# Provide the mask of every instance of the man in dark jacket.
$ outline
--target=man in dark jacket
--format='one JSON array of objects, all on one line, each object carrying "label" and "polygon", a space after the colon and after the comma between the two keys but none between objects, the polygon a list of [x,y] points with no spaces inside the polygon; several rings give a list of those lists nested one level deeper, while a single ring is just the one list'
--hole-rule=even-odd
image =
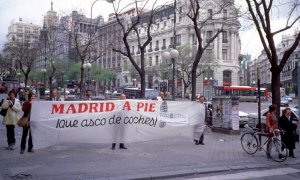
[{"label": "man in dark jacket", "polygon": [[293,149],[295,149],[295,141],[297,125],[295,124],[297,123],[296,121],[292,121],[291,116],[291,109],[289,108],[285,108],[283,111],[282,115],[279,119],[278,124],[281,129],[285,131],[281,136],[281,138],[284,143],[289,150],[289,156],[293,158],[295,158],[294,154]]}]

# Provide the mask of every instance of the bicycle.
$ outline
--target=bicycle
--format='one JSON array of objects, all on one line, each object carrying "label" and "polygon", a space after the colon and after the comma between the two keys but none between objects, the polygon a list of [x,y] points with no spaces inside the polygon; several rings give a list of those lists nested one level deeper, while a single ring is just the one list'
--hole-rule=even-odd
[{"label": "bicycle", "polygon": [[[273,128],[270,133],[261,132],[260,129],[256,128],[249,128],[252,130],[249,132],[245,132],[241,137],[241,143],[243,150],[247,153],[252,155],[256,153],[259,149],[259,151],[264,150],[267,154],[268,158],[270,158],[277,162],[282,162],[286,160],[288,155],[287,147],[286,146],[282,141],[277,138],[281,134],[279,133],[284,133],[284,131],[277,129],[273,130]],[[260,136],[264,136],[268,139],[264,142],[263,146],[258,140],[259,135]],[[267,149],[262,148],[267,145]]]}]

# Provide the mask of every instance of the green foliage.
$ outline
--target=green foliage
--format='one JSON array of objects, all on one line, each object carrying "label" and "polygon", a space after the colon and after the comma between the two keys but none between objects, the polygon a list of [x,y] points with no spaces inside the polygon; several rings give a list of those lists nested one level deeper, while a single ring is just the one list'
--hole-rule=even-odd
[{"label": "green foliage", "polygon": [[93,79],[95,79],[97,81],[108,81],[115,80],[117,75],[117,72],[115,70],[111,69],[102,69],[96,66],[93,66],[92,69],[92,75]]},{"label": "green foliage", "polygon": [[56,67],[57,71],[56,74],[57,76],[61,76],[62,72],[64,75],[64,79],[72,81],[70,80],[77,81],[80,77],[80,67],[81,67],[80,63],[72,61],[66,61],[62,60],[60,61],[56,61]]},{"label": "green foliage", "polygon": [[42,79],[43,75],[43,73],[39,71],[33,70],[35,71],[31,71],[29,75],[29,79],[34,81],[38,81]]}]

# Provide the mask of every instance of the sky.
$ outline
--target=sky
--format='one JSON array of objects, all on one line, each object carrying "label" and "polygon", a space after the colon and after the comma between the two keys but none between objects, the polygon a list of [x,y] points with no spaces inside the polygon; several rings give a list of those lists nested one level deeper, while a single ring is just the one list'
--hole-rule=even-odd
[{"label": "sky", "polygon": [[[67,15],[73,11],[71,10],[77,10],[83,12],[88,18],[90,15],[91,5],[96,0],[0,0],[0,52],[3,48],[4,44],[6,40],[6,35],[11,21],[14,20],[19,21],[17,20],[21,17],[23,21],[32,22],[33,24],[42,25],[43,23],[43,17],[46,13],[51,7],[51,1],[53,1],[53,8],[60,16]],[[242,28],[240,32],[241,43],[242,43],[241,53],[244,54],[248,53],[254,58],[258,56],[263,49],[256,30],[254,26],[246,29]],[[100,0],[94,4],[93,9],[93,17],[96,17],[98,15],[102,15],[106,21],[109,14],[113,12],[112,5],[106,2],[106,0]],[[236,5],[241,7],[246,8],[245,0],[235,0]],[[280,20],[276,22],[273,22],[274,26],[281,25],[282,23]],[[158,3],[164,3],[168,2],[168,0],[158,0]],[[280,42],[281,36],[277,36],[276,41],[278,43]]]}]

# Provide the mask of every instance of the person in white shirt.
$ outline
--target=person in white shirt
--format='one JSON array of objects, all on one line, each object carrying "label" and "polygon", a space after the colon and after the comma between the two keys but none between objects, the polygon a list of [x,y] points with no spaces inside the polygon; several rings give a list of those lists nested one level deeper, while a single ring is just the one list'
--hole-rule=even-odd
[{"label": "person in white shirt", "polygon": [[199,98],[199,102],[203,107],[204,111],[205,111],[203,115],[205,116],[201,117],[198,118],[200,118],[200,122],[194,126],[194,139],[195,145],[204,145],[204,131],[205,125],[204,123],[207,117],[207,111],[206,107],[204,103],[206,99],[205,98],[204,96],[200,96]]},{"label": "person in white shirt", "polygon": [[158,101],[164,101],[164,93],[161,91],[159,94],[159,96],[157,98]]},{"label": "person in white shirt", "polygon": [[12,91],[10,91],[7,98],[5,99],[4,100],[2,106],[3,109],[7,109],[7,112],[4,118],[4,121],[3,121],[6,126],[7,132],[7,137],[8,147],[5,149],[10,150],[14,150],[15,148],[15,144],[16,140],[15,137],[15,133],[14,129],[16,124],[19,119],[19,117],[18,112],[21,111],[21,105],[19,100],[15,98],[15,93]]},{"label": "person in white shirt", "polygon": [[[117,139],[122,139],[122,137],[118,137],[119,136],[122,136],[122,133],[124,133],[124,127],[116,127],[116,131],[115,133],[117,134],[115,134],[117,137],[116,139],[115,137],[115,141],[116,142],[112,143],[112,145],[111,149],[114,150],[115,150],[116,144]],[[119,148],[122,149],[127,149],[127,146],[126,148],[124,143],[119,143]],[[122,100],[126,100],[126,96],[125,94],[121,94],[119,99]]]}]

